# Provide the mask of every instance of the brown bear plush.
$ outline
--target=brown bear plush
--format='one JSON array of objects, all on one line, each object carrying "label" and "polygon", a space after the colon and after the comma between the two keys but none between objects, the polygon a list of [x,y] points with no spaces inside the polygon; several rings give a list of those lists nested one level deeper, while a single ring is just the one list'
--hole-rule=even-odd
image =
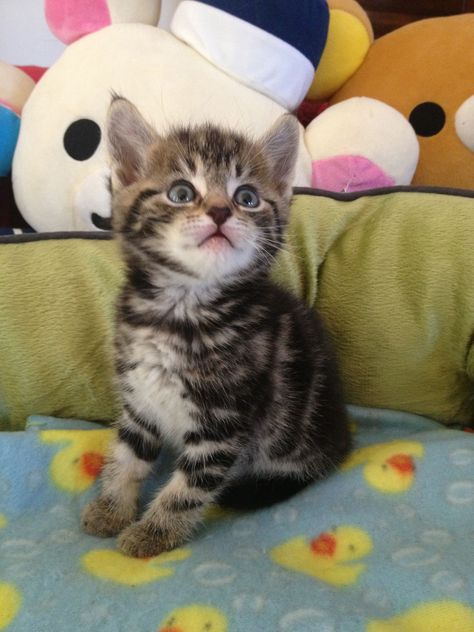
[{"label": "brown bear plush", "polygon": [[[385,157],[398,153],[401,162],[412,161],[414,174],[406,170],[402,180],[393,178],[395,184],[430,185],[470,189],[474,188],[474,56],[471,51],[474,40],[474,13],[422,20],[409,24],[375,40],[358,69],[329,99],[330,106],[339,105],[337,113],[331,106],[313,121],[312,142],[314,147],[326,143],[326,154],[319,156],[326,161],[331,158],[331,167],[341,162],[340,156],[358,156],[369,160],[383,170]],[[388,106],[403,116],[407,124],[404,137],[411,146],[404,157],[405,140],[401,140],[397,146],[392,146],[389,134],[393,121],[398,124],[396,115],[385,108],[377,107],[378,102]],[[408,124],[414,130],[419,146],[419,158],[413,149]],[[380,126],[371,127],[365,132],[361,128],[367,120],[374,122],[379,116]],[[360,129],[363,139],[351,141],[354,130]],[[335,181],[333,190],[352,190]],[[333,147],[327,148],[326,138],[335,138]],[[346,139],[344,143],[337,141],[337,130]],[[321,98],[316,89],[311,96]],[[371,182],[358,188],[371,188]],[[388,131],[380,135],[380,129]]]}]

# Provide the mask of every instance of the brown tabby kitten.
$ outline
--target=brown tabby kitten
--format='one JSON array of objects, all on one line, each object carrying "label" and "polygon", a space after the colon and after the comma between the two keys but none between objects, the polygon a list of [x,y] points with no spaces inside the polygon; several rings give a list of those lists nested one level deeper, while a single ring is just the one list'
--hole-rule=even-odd
[{"label": "brown tabby kitten", "polygon": [[[200,520],[204,507],[213,502],[240,508],[255,508],[281,501],[337,468],[350,449],[349,433],[335,361],[318,317],[304,303],[269,281],[269,268],[282,243],[291,197],[291,178],[298,148],[298,124],[292,115],[282,116],[262,139],[253,142],[241,135],[209,125],[176,129],[164,138],[157,135],[131,103],[121,98],[114,98],[108,116],[108,141],[115,174],[113,224],[129,273],[119,301],[116,338],[116,364],[124,406],[114,450],[103,471],[101,496],[86,508],[82,520],[86,532],[106,537],[120,533],[119,546],[124,553],[139,557],[152,556],[185,543]],[[178,453],[175,470],[168,484],[159,491],[142,517],[136,522],[139,485],[149,473],[164,441],[174,446]]]}]

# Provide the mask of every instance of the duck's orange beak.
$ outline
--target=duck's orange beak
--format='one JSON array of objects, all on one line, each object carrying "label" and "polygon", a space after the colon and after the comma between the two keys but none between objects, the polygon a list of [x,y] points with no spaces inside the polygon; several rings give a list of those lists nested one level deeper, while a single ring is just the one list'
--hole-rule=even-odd
[{"label": "duck's orange beak", "polygon": [[397,454],[387,459],[386,463],[390,466],[396,470],[401,474],[413,474],[415,470],[415,465],[413,459],[409,455],[405,454]]},{"label": "duck's orange beak", "polygon": [[104,464],[104,455],[100,453],[96,452],[87,452],[82,455],[80,461],[80,468],[85,475],[95,478],[100,474]]},{"label": "duck's orange beak", "polygon": [[318,537],[313,539],[310,544],[310,547],[313,553],[317,555],[329,557],[333,557],[335,553],[336,549],[337,543],[335,536],[331,534],[327,533],[321,533]]}]

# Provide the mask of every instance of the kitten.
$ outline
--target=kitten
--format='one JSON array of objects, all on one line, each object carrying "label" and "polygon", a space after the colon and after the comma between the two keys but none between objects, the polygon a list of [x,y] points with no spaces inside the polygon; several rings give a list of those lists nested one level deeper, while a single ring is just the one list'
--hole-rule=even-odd
[{"label": "kitten", "polygon": [[[298,147],[298,124],[292,115],[283,115],[262,139],[255,141],[210,125],[176,128],[166,137],[159,137],[129,101],[116,96],[111,105],[106,128],[113,167],[113,224],[127,267],[127,279],[119,300],[116,333],[116,363],[124,410],[118,425],[118,438],[103,472],[101,496],[86,508],[82,520],[86,532],[106,537],[119,533],[119,548],[129,556],[148,557],[173,548],[187,541],[207,505],[214,502],[239,508],[255,508],[281,501],[337,468],[350,450],[350,438],[335,361],[319,319],[303,302],[270,282],[268,269],[281,246],[291,198],[291,179]],[[175,470],[168,484],[156,496],[140,520],[136,521],[139,485],[149,473],[164,441],[172,445],[178,453]]]}]

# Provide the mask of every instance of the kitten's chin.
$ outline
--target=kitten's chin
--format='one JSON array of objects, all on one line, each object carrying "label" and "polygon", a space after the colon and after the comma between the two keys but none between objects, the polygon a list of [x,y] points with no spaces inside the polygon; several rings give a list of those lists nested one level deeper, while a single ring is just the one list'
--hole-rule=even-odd
[{"label": "kitten's chin", "polygon": [[176,250],[171,254],[177,260],[195,273],[200,282],[219,284],[249,268],[255,256],[255,250],[247,245],[245,247],[233,246],[227,238],[219,236],[211,236],[199,245]]},{"label": "kitten's chin", "polygon": [[234,248],[234,246],[228,237],[221,233],[215,233],[202,241],[197,247],[205,251],[207,250],[211,252],[222,252]]}]

